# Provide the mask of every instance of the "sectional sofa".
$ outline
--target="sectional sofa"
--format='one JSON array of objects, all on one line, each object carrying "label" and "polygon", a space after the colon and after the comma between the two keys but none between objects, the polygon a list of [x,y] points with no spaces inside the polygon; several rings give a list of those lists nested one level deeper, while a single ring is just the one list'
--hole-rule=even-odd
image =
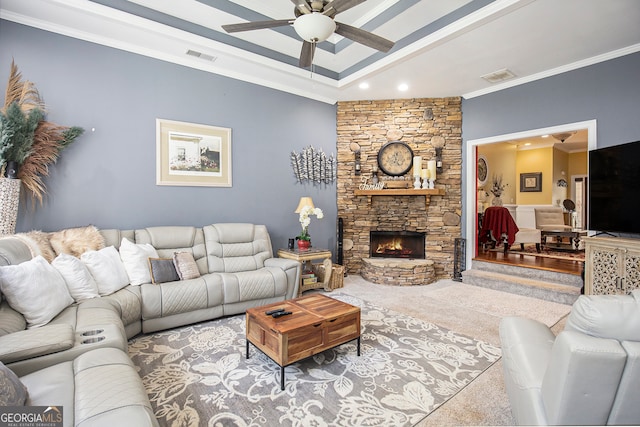
[{"label": "sectional sofa", "polygon": [[226,223],[198,227],[180,226],[154,227],[132,230],[98,230],[94,227],[84,227],[51,233],[27,233],[0,238],[0,362],[5,373],[15,373],[27,388],[26,405],[64,406],[65,425],[157,425],[142,383],[126,353],[128,340],[136,335],[241,313],[250,307],[297,297],[301,271],[299,262],[274,257],[270,237],[264,225]]}]

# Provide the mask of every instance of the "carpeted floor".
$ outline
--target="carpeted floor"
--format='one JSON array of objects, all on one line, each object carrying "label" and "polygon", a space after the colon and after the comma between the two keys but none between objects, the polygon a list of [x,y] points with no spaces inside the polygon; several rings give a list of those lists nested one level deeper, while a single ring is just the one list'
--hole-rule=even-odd
[{"label": "carpeted floor", "polygon": [[[447,280],[424,286],[398,287],[372,284],[357,276],[346,276],[344,287],[328,294],[351,301],[359,301],[367,315],[363,320],[363,358],[352,355],[355,345],[349,344],[337,348],[333,353],[307,360],[303,366],[287,368],[287,389],[281,394],[279,388],[279,375],[272,362],[252,348],[250,361],[244,361],[243,316],[229,318],[230,323],[219,329],[205,330],[206,339],[189,342],[193,326],[136,338],[130,344],[130,354],[137,365],[163,425],[189,426],[202,425],[308,425],[304,422],[332,425],[366,425],[389,425],[381,422],[388,415],[399,421],[394,425],[438,426],[445,425],[513,425],[503,382],[499,348],[498,323],[503,316],[520,315],[537,319],[559,330],[571,307]],[[402,328],[407,325],[421,333],[433,329],[435,336],[449,337],[450,342],[434,345],[448,355],[464,342],[464,354],[476,352],[474,359],[485,359],[484,366],[464,367],[454,362],[456,374],[451,378],[451,365],[434,362],[441,378],[433,374],[417,375],[426,370],[424,346],[414,344],[421,341],[410,337],[413,332]],[[354,405],[343,405],[346,400],[371,399],[374,390],[398,397],[386,397],[384,412],[374,416],[353,413]],[[374,372],[381,361],[367,358],[367,348],[371,357],[396,352],[408,357],[403,364],[410,368],[407,372]],[[361,378],[343,376],[349,366],[367,370],[367,394],[353,386]],[[391,334],[374,343],[376,336],[384,336],[378,331],[368,337],[375,339],[365,346],[364,330],[374,330],[376,321]],[[189,391],[189,384],[203,383],[212,385],[210,394]],[[424,390],[424,380],[437,382],[444,397]],[[387,324],[379,319],[391,318],[384,309],[404,315]],[[371,409],[379,410],[381,397],[374,397]],[[170,371],[155,369],[160,363],[173,365]],[[384,352],[371,353],[371,349],[383,343]],[[250,413],[251,417],[234,418],[235,412]],[[409,346],[395,347],[406,335]],[[230,353],[222,351],[231,345],[241,349]],[[311,390],[309,395],[297,394],[297,388]],[[422,408],[401,407],[412,401]],[[245,410],[234,406],[242,398]],[[319,415],[328,407],[333,415]],[[417,359],[411,359],[416,350],[421,356]],[[228,413],[226,417],[215,418],[218,413]],[[458,377],[465,369],[473,372]],[[204,403],[206,410],[196,408]],[[399,379],[400,384],[390,384]]]},{"label": "carpeted floor", "polygon": [[[570,306],[498,291],[448,280],[443,280],[429,285],[404,287],[378,285],[366,281],[359,276],[346,276],[345,287],[340,291],[409,315],[418,319],[422,319],[459,333],[499,346],[499,323],[501,318],[508,316],[521,316],[533,318],[553,327],[555,333],[563,329],[566,317],[570,311]],[[502,362],[498,361],[480,375],[475,380],[416,425],[420,427],[435,426],[448,426],[515,425],[504,386],[502,372]]]}]

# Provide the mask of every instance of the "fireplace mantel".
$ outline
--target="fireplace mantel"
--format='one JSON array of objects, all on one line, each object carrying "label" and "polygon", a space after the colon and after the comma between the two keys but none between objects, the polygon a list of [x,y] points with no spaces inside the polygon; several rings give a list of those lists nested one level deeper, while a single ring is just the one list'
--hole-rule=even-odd
[{"label": "fireplace mantel", "polygon": [[357,196],[368,196],[368,202],[370,206],[372,196],[425,196],[425,205],[428,207],[431,195],[444,195],[445,193],[444,189],[393,189],[371,190],[367,190],[355,189],[353,193]]}]

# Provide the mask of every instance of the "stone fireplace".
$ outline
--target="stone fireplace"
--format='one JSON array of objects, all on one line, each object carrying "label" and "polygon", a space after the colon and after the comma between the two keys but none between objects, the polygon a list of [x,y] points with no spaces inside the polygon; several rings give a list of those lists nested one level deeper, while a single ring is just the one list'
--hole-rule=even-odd
[{"label": "stone fireplace", "polygon": [[[344,242],[343,263],[347,272],[361,275],[371,282],[395,285],[427,284],[439,279],[453,277],[455,239],[461,236],[460,219],[462,198],[461,187],[462,179],[461,98],[435,98],[338,102],[337,112],[337,201],[338,215],[343,221]],[[374,170],[377,166],[377,155],[383,144],[392,141],[404,141],[410,146],[415,156],[421,156],[424,162],[435,158],[434,142],[445,140],[442,149],[442,171],[438,173],[434,188],[440,192],[427,195],[412,191],[412,176],[391,178],[378,171],[380,182],[393,182],[395,188],[405,180],[408,188],[396,191],[386,186],[383,192],[370,195],[356,194],[365,181],[371,184]],[[383,257],[376,255],[378,243],[373,240],[372,232],[389,231],[420,234],[424,245],[422,257],[404,257],[400,249],[387,250]],[[355,160],[357,152],[360,160],[360,169],[356,175]]]},{"label": "stone fireplace", "polygon": [[425,232],[401,231],[371,231],[370,233],[370,257],[387,258],[420,259],[425,259]]}]

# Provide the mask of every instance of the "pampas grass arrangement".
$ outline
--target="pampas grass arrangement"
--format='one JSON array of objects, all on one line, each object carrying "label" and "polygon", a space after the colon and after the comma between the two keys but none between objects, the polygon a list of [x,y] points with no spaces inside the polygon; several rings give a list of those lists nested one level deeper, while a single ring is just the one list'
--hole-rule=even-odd
[{"label": "pampas grass arrangement", "polygon": [[41,205],[47,190],[43,180],[49,173],[49,165],[56,162],[62,150],[76,140],[84,131],[81,127],[70,127],[58,125],[45,120],[46,110],[45,105],[38,91],[32,82],[24,80],[15,63],[12,60],[10,76],[6,90],[4,106],[0,111],[0,171],[4,176],[4,170],[7,162],[15,162],[20,165],[17,178],[21,180],[27,193],[31,197],[33,202],[38,201]]}]

